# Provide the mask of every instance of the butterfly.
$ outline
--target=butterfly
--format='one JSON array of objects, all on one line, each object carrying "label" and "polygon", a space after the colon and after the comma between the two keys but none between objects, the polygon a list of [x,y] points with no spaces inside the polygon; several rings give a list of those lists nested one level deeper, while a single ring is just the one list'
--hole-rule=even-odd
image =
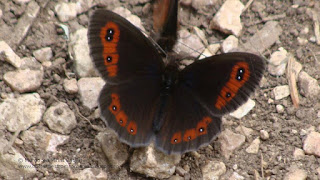
[{"label": "butterfly", "polygon": [[[173,60],[165,64],[156,45],[137,28],[123,17],[111,11],[105,10],[95,10],[90,18],[88,32],[88,39],[91,58],[102,77],[107,83],[102,89],[98,100],[101,116],[106,125],[115,131],[121,141],[133,147],[143,147],[153,143],[157,149],[167,154],[179,154],[196,150],[203,146],[207,145],[221,132],[221,116],[233,111],[248,100],[249,96],[255,89],[261,80],[265,67],[263,58],[253,54],[241,52],[235,52],[211,56],[194,62],[181,70]],[[160,17],[158,24],[154,24],[154,28],[159,35],[157,40],[161,47],[171,50],[176,39],[177,17],[177,1],[161,0],[166,3],[154,17]]]}]

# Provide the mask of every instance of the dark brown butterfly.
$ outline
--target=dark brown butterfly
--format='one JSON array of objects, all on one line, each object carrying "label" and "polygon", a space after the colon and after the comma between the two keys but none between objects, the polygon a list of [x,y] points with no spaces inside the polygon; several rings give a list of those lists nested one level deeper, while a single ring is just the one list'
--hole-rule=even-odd
[{"label": "dark brown butterfly", "polygon": [[[120,140],[133,147],[148,146],[152,141],[156,148],[168,154],[175,153],[179,154],[197,149],[202,146],[209,144],[221,130],[221,117],[237,108],[246,101],[258,84],[263,74],[265,66],[262,58],[254,54],[239,52],[216,55],[195,62],[180,71],[174,63],[165,65],[160,54],[154,44],[138,29],[124,18],[110,11],[104,10],[96,10],[90,18],[88,37],[91,56],[96,67],[107,82],[100,94],[99,101],[102,117],[106,124],[118,134]],[[160,34],[158,41],[161,47],[165,47],[170,51],[176,39],[177,1],[173,1],[161,0],[160,5],[167,3],[162,11],[167,12],[159,24],[154,26]]]}]

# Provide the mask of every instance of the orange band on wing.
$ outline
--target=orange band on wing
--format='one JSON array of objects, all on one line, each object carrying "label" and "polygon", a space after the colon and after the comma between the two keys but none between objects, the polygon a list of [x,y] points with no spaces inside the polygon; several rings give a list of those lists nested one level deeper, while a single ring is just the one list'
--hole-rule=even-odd
[{"label": "orange band on wing", "polygon": [[183,140],[182,138],[182,134],[181,131],[176,132],[172,135],[171,140],[171,144],[178,144],[182,142],[182,139],[185,143],[186,142],[191,141],[195,139],[200,136],[208,133],[208,125],[212,122],[212,118],[208,116],[204,116],[201,121],[199,121],[196,127],[197,128],[193,128],[185,130],[183,134]]},{"label": "orange band on wing", "polygon": [[[103,50],[102,55],[104,60],[104,64],[108,73],[108,76],[113,77],[117,76],[118,69],[117,62],[118,64],[119,56],[119,51],[118,53],[117,48],[120,38],[120,31],[118,25],[113,22],[109,21],[111,22],[107,22],[105,26],[101,28],[100,34],[100,38],[103,48]],[[109,65],[114,65],[110,68]]]},{"label": "orange band on wing", "polygon": [[230,77],[226,84],[222,88],[218,97],[215,104],[215,107],[220,110],[227,105],[227,103],[233,99],[236,95],[241,87],[248,81],[250,77],[250,72],[251,74],[248,64],[245,62],[239,62],[234,65],[230,74]]}]

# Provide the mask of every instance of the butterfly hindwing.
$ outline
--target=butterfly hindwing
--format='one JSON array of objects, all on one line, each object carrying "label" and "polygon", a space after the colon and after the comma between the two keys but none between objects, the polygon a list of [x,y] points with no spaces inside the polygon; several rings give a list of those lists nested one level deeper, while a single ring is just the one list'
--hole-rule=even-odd
[{"label": "butterfly hindwing", "polygon": [[135,77],[153,75],[160,76],[164,68],[164,64],[159,54],[154,46],[148,38],[146,38],[140,30],[125,19],[117,14],[107,10],[96,10],[90,17],[90,22],[88,30],[88,37],[90,52],[90,54],[96,67],[104,79],[112,83],[119,83]]},{"label": "butterfly hindwing", "polygon": [[174,88],[171,95],[168,97],[167,104],[166,113],[163,120],[162,126],[156,137],[156,147],[164,152],[168,154],[174,153],[179,154],[190,151],[196,150],[200,147],[209,144],[219,133],[221,129],[221,121],[220,117],[215,117],[197,101],[194,97],[192,92],[182,83],[178,83]]},{"label": "butterfly hindwing", "polygon": [[258,85],[262,77],[265,67],[264,60],[259,56],[253,54],[240,52],[235,52],[233,53],[229,53],[212,56],[195,62],[185,68],[180,74],[180,80],[191,90],[193,94],[202,105],[208,109],[214,114],[218,116],[231,112],[247,101],[250,95]]},{"label": "butterfly hindwing", "polygon": [[106,85],[100,93],[99,102],[102,118],[111,129],[115,130],[121,141],[126,143],[133,147],[147,146],[154,135],[152,124],[159,101],[161,79],[154,77],[144,77],[142,78],[135,78],[134,81],[119,85]]}]

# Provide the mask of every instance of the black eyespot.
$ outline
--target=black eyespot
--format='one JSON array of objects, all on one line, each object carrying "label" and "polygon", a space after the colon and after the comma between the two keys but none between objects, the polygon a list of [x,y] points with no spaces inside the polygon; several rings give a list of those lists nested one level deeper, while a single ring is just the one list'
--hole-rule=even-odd
[{"label": "black eyespot", "polygon": [[239,68],[236,76],[237,80],[240,81],[243,79],[243,76],[245,72],[245,69],[241,68]]},{"label": "black eyespot", "polygon": [[112,29],[108,29],[107,32],[105,39],[108,41],[112,41],[113,40],[114,30]]},{"label": "black eyespot", "polygon": [[123,122],[123,120],[121,118],[119,122],[120,122],[121,125]]},{"label": "black eyespot", "polygon": [[110,56],[109,56],[105,59],[107,59],[107,62],[111,62],[112,61],[112,57]]},{"label": "black eyespot", "polygon": [[130,132],[133,133],[135,131],[132,129],[130,129]]},{"label": "black eyespot", "polygon": [[226,97],[228,98],[231,97],[231,93],[227,92],[229,93],[226,93]]},{"label": "black eyespot", "polygon": [[199,127],[199,132],[203,132],[204,130],[205,129],[201,127],[200,129]]},{"label": "black eyespot", "polygon": [[176,139],[174,139],[175,144],[178,140]]},{"label": "black eyespot", "polygon": [[114,34],[114,30],[112,29],[108,29],[107,32],[108,35],[113,35]]},{"label": "black eyespot", "polygon": [[191,138],[191,136],[188,136],[188,140],[192,139]]},{"label": "black eyespot", "polygon": [[112,108],[113,111],[116,111],[117,109],[116,105],[115,107],[114,105]]}]

